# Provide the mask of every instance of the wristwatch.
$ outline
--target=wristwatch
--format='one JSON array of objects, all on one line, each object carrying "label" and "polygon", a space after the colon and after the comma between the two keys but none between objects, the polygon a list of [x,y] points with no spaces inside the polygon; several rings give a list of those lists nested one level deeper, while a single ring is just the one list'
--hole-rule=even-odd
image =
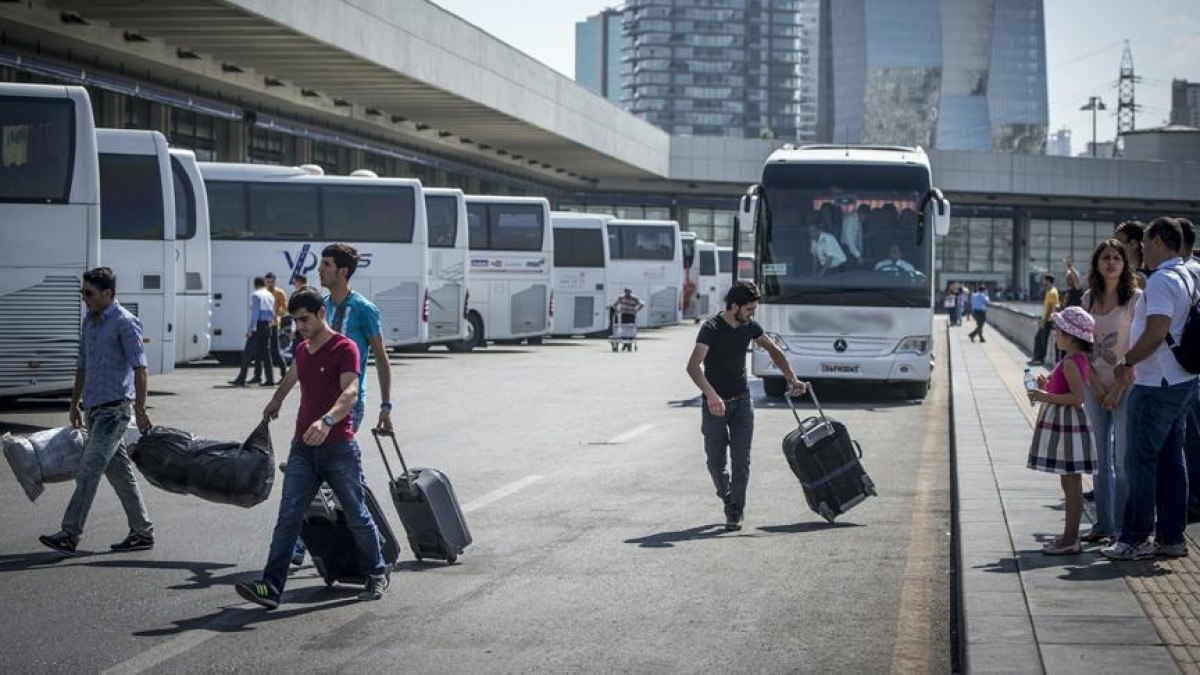
[{"label": "wristwatch", "polygon": [[327,427],[332,428],[336,423],[335,419],[332,415],[328,414],[321,418],[321,420]]},{"label": "wristwatch", "polygon": [[393,407],[393,403],[390,401],[383,401],[380,405],[381,410],[391,411]]}]

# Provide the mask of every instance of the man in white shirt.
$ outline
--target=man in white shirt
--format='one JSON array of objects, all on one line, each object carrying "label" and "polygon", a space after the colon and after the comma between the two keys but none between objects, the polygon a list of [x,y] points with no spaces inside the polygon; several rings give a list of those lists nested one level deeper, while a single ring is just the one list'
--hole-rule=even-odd
[{"label": "man in white shirt", "polygon": [[1183,242],[1182,228],[1176,219],[1163,217],[1153,220],[1143,238],[1143,260],[1152,271],[1142,296],[1136,305],[1130,339],[1133,345],[1115,367],[1117,380],[1133,386],[1128,395],[1128,441],[1125,465],[1130,489],[1119,541],[1101,551],[1105,557],[1117,560],[1138,560],[1159,556],[1178,557],[1189,555],[1184,534],[1188,498],[1187,473],[1184,456],[1186,416],[1197,395],[1197,375],[1182,369],[1166,339],[1180,340],[1195,289],[1179,255]]},{"label": "man in white shirt", "polygon": [[870,210],[870,205],[860,203],[859,208],[843,216],[840,241],[861,266],[862,263],[862,238],[863,224]]},{"label": "man in white shirt", "polygon": [[810,239],[810,252],[814,256],[816,273],[819,277],[829,272],[843,269],[847,259],[836,239],[832,234],[825,232],[816,224],[810,224],[808,228]]},{"label": "man in white shirt", "polygon": [[902,259],[902,252],[898,244],[892,244],[889,249],[889,257],[878,262],[875,266],[875,271],[896,273],[903,272],[911,273],[916,272],[915,266]]}]

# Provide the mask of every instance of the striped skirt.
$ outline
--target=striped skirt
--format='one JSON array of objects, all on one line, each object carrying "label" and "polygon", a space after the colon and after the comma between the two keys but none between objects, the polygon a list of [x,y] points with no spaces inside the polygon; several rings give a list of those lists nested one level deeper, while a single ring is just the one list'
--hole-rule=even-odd
[{"label": "striped skirt", "polygon": [[1089,423],[1083,408],[1051,404],[1042,404],[1035,427],[1027,465],[1030,469],[1058,474],[1093,474],[1098,470],[1096,454]]}]

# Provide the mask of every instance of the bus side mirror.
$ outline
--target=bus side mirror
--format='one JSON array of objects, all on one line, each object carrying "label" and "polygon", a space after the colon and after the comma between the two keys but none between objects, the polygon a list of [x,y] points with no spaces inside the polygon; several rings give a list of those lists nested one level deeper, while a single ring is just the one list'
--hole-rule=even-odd
[{"label": "bus side mirror", "polygon": [[748,189],[746,193],[740,199],[737,219],[738,221],[738,228],[741,233],[754,233],[759,205],[759,196],[760,186],[756,185]]},{"label": "bus side mirror", "polygon": [[951,206],[949,200],[943,198],[935,200],[933,206],[934,210],[934,231],[937,236],[947,236],[950,231],[950,220]]}]

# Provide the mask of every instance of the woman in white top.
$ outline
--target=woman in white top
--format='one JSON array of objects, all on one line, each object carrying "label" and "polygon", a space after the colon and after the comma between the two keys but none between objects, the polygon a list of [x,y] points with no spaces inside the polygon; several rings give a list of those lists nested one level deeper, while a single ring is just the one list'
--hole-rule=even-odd
[{"label": "woman in white top", "polygon": [[1142,292],[1138,287],[1133,266],[1129,264],[1125,247],[1117,239],[1106,239],[1099,244],[1092,254],[1088,282],[1089,290],[1083,294],[1082,306],[1093,315],[1095,341],[1090,360],[1092,371],[1085,399],[1085,408],[1093,433],[1099,461],[1099,471],[1095,479],[1095,502],[1097,518],[1090,533],[1080,538],[1084,541],[1096,543],[1115,539],[1118,535],[1128,489],[1125,469],[1126,433],[1126,403],[1128,388],[1117,381],[1113,371],[1117,361],[1128,351],[1135,306]]}]

